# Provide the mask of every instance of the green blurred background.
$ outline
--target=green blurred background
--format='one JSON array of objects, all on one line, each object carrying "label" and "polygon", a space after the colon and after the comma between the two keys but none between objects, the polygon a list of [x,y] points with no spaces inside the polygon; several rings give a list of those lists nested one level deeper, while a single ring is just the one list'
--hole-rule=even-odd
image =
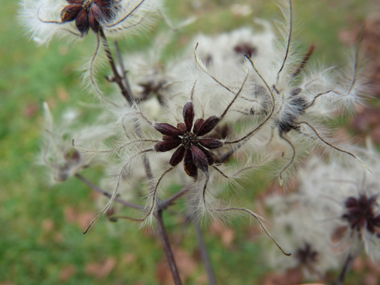
[{"label": "green blurred background", "polygon": [[[39,46],[29,40],[18,18],[19,2],[12,0],[1,0],[0,16],[0,92],[1,96],[0,131],[0,285],[21,284],[155,284],[170,282],[162,247],[154,231],[147,229],[140,230],[138,225],[123,221],[111,225],[106,219],[101,219],[86,236],[81,233],[89,220],[99,209],[96,202],[98,198],[87,186],[73,178],[60,185],[50,186],[44,168],[37,166],[35,162],[40,149],[43,120],[41,107],[44,100],[48,102],[56,118],[71,105],[80,108],[79,102],[91,103],[96,100],[81,87],[81,73],[79,69],[83,56],[89,56],[93,49],[94,36],[90,35],[84,40],[71,45],[61,41],[52,41],[49,47]],[[315,58],[319,58],[330,65],[344,63],[343,49],[347,49],[339,39],[340,31],[357,29],[374,8],[378,9],[379,2],[367,0],[324,0],[316,1],[294,0],[295,28],[294,38],[304,50],[313,42],[317,47]],[[266,248],[260,246],[257,230],[246,218],[234,222],[227,227],[210,226],[205,236],[218,281],[222,284],[262,284],[263,276],[270,271],[261,260]],[[252,0],[248,1],[204,0],[202,9],[194,9],[190,0],[166,0],[167,14],[175,23],[195,14],[198,18],[196,22],[180,31],[176,37],[178,44],[171,45],[165,54],[177,53],[197,32],[213,34],[252,24],[253,17],[272,20],[280,15],[275,1]],[[191,269],[185,275],[187,284],[207,284],[193,227],[182,228],[183,218],[166,213],[165,218],[177,252],[181,257],[182,267]],[[246,190],[238,192],[239,199],[252,209],[256,196],[271,183],[259,179],[260,173],[252,177],[252,183],[243,185]],[[163,29],[162,25],[158,29],[144,36],[127,39],[121,43],[124,53],[147,46],[156,32]],[[251,15],[241,16],[232,12],[231,4],[248,4],[252,11]],[[102,169],[96,168],[83,173],[96,183]],[[91,121],[90,109],[82,119]],[[106,68],[99,74],[108,74]],[[176,243],[185,234],[180,244]]]}]

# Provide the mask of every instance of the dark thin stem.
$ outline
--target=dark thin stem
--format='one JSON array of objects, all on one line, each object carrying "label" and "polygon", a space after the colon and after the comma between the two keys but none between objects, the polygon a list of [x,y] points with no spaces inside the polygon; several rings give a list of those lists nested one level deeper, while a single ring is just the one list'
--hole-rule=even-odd
[{"label": "dark thin stem", "polygon": [[292,151],[292,157],[290,162],[287,162],[289,163],[285,166],[286,167],[282,169],[279,175],[279,176],[282,181],[282,174],[291,166],[294,161],[296,153],[296,151],[294,145],[292,144],[290,140],[288,140],[281,132],[280,137],[280,138],[287,142],[290,147],[291,145]]},{"label": "dark thin stem", "polygon": [[114,76],[114,82],[116,82],[120,88],[122,94],[127,101],[132,106],[134,102],[134,98],[131,92],[124,86],[123,81],[123,77],[125,77],[125,75],[121,76],[120,75],[117,70],[108,42],[106,37],[102,28],[100,26],[99,33],[99,34],[103,41],[103,46],[105,50],[106,55],[112,69]]},{"label": "dark thin stem", "polygon": [[206,244],[203,237],[202,230],[200,226],[198,220],[193,223],[195,224],[196,232],[198,238],[199,246],[204,264],[208,277],[210,285],[215,285],[217,284],[215,276],[210,259],[207,249]]},{"label": "dark thin stem", "polygon": [[[114,74],[114,80],[118,85],[124,98],[127,100],[130,106],[133,106],[134,102],[134,96],[132,92],[127,78],[126,73],[121,57],[118,45],[115,42],[116,49],[123,75],[122,77],[118,72],[114,60],[109,47],[107,39],[101,27],[100,28],[99,33],[103,41],[103,45],[105,49],[106,55],[108,59]],[[164,225],[162,215],[162,207],[154,215],[158,222],[158,230],[160,238],[163,244],[164,249],[172,274],[174,281],[176,285],[182,285],[182,284],[172,250],[169,242],[169,238]],[[149,161],[145,154],[143,160],[145,170],[148,180],[151,180],[153,176]],[[172,202],[187,192],[183,190],[183,193],[178,193],[171,198],[169,198],[169,204],[174,203]],[[142,138],[141,130],[140,126],[137,121],[135,125],[137,135]],[[118,198],[115,198],[116,201],[120,202]],[[135,9],[142,3],[145,1],[143,0]]]},{"label": "dark thin stem", "polygon": [[289,0],[289,32],[287,41],[286,50],[285,56],[281,67],[279,71],[278,71],[276,83],[277,84],[279,80],[280,76],[281,73],[286,63],[289,53],[290,46],[292,34],[293,24],[293,15],[292,2],[293,1]]},{"label": "dark thin stem", "polygon": [[348,255],[346,259],[342,269],[338,278],[335,282],[332,283],[332,285],[343,285],[346,277],[352,267],[352,265],[354,261],[360,254],[363,248],[363,243],[362,241],[359,247],[356,252],[351,253],[351,251]]},{"label": "dark thin stem", "polygon": [[276,102],[272,91],[268,85],[268,84],[256,68],[253,61],[248,57],[246,56],[250,63],[253,68],[265,85],[270,94],[272,101],[272,106],[271,111],[264,121],[260,123],[260,125],[246,135],[244,137],[237,140],[224,142],[226,143],[224,144],[233,144],[238,143],[238,147],[236,148],[240,148],[242,144],[244,144],[253,134],[261,129],[272,116],[274,112]]},{"label": "dark thin stem", "polygon": [[314,127],[309,124],[310,123],[304,122],[299,122],[300,124],[304,124],[308,126],[321,141],[332,148],[336,150],[349,155],[355,159],[357,159],[357,157],[353,154],[347,151],[341,149],[329,143],[320,136]]},{"label": "dark thin stem", "polygon": [[187,186],[185,187],[175,194],[167,199],[163,201],[159,204],[159,210],[163,210],[167,209],[171,204],[172,206],[174,202],[179,198],[186,194],[191,188],[190,186]]},{"label": "dark thin stem", "polygon": [[313,52],[314,52],[315,46],[313,43],[309,48],[308,52],[307,52],[302,61],[300,65],[297,70],[293,73],[293,77],[296,77],[304,68],[306,64],[309,60]]},{"label": "dark thin stem", "polygon": [[243,146],[243,144],[240,144],[235,147],[231,149],[227,152],[225,153],[215,160],[215,164],[216,163],[220,164],[226,162],[234,153],[235,152],[239,149],[240,149],[241,146]]},{"label": "dark thin stem", "polygon": [[124,65],[118,43],[116,40],[114,43],[115,44],[116,52],[120,66],[123,76],[125,86],[127,90],[132,96],[133,99],[133,97],[131,89],[129,82],[127,75],[126,77],[127,72]]},{"label": "dark thin stem", "polygon": [[239,96],[248,78],[248,74],[247,74],[243,81],[243,82],[239,90],[236,94],[233,99],[229,104],[223,113],[220,117],[220,119],[223,119],[224,117],[227,113],[230,108]]},{"label": "dark thin stem", "polygon": [[[131,90],[127,77],[124,65],[121,56],[119,48],[115,41],[116,50],[119,60],[119,62],[123,76],[121,76],[118,72],[106,37],[101,27],[99,28],[99,34],[103,41],[103,45],[112,70],[114,74],[114,80],[118,85],[120,89],[122,94],[128,102],[131,107],[135,102],[134,98],[135,98]],[[145,154],[143,160],[145,170],[148,180],[152,180],[152,173],[149,161]],[[136,119],[135,124],[136,133],[141,139],[142,137],[141,128],[139,123]],[[125,84],[126,85],[122,84],[124,79]],[[142,1],[139,5],[143,2]]]},{"label": "dark thin stem", "polygon": [[182,282],[180,278],[177,266],[175,261],[173,252],[170,245],[169,238],[164,225],[163,220],[162,214],[162,210],[159,210],[155,216],[158,223],[157,222],[158,228],[158,232],[163,245],[166,256],[172,273],[173,279],[176,285],[182,285]]},{"label": "dark thin stem", "polygon": [[364,34],[364,30],[365,26],[363,24],[360,28],[357,39],[355,55],[354,73],[351,85],[349,90],[346,94],[350,94],[352,90],[353,89],[357,79],[357,71],[358,67],[359,55],[360,45],[363,39]]},{"label": "dark thin stem", "polygon": [[[76,174],[75,176],[94,190],[100,193],[109,198],[113,197],[111,196],[113,195],[103,190],[89,181],[84,177],[80,174]],[[142,210],[145,208],[143,207],[138,205],[124,200],[116,197],[115,200],[125,206],[140,210]]]}]

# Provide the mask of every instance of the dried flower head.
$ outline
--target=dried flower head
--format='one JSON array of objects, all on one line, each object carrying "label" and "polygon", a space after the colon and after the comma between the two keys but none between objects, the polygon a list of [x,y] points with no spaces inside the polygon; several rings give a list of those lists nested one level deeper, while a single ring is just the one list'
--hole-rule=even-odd
[{"label": "dried flower head", "polygon": [[59,37],[66,36],[82,37],[86,35],[90,29],[96,34],[102,29],[107,35],[118,34],[121,32],[128,32],[146,26],[161,5],[161,1],[145,0],[69,0],[65,1],[61,0],[24,0],[22,3],[22,18],[25,24],[36,41],[42,43],[48,43],[54,35]]},{"label": "dried flower head", "polygon": [[66,0],[70,4],[63,8],[60,14],[62,24],[73,21],[75,20],[75,24],[82,37],[87,34],[90,27],[95,34],[99,32],[100,23],[104,21],[107,22],[111,20],[114,17],[113,12],[117,3],[115,0]]},{"label": "dried flower head", "polygon": [[170,166],[175,166],[181,162],[184,158],[184,169],[189,176],[196,178],[198,168],[207,174],[208,170],[208,166],[214,164],[214,159],[211,153],[206,149],[216,149],[223,146],[223,142],[216,139],[201,138],[205,135],[212,131],[219,122],[220,118],[216,116],[212,116],[206,119],[197,119],[194,124],[194,110],[192,102],[188,102],[183,109],[183,118],[185,123],[178,123],[177,128],[165,123],[155,123],[154,128],[164,135],[162,142],[157,143],[154,147],[155,150],[159,152],[165,152],[178,147],[177,149],[173,154],[169,162]]},{"label": "dried flower head", "polygon": [[73,147],[72,143],[73,139],[76,139],[77,144],[81,146],[91,145],[106,139],[110,137],[114,134],[113,129],[105,125],[99,125],[95,127],[87,127],[79,129],[72,128],[78,116],[78,112],[72,111],[66,112],[63,118],[64,123],[60,125],[55,125],[48,106],[46,102],[44,104],[46,125],[45,130],[45,137],[46,141],[44,149],[42,153],[41,164],[46,165],[51,173],[53,183],[54,182],[63,182],[85,168],[94,163],[94,156],[92,155],[82,153]]},{"label": "dried flower head", "polygon": [[[344,109],[353,112],[362,102],[364,88],[358,71],[359,51],[359,45],[361,41],[361,32],[359,35],[352,71],[342,74],[337,70],[328,69],[320,71],[308,71],[306,64],[313,53],[315,46],[311,45],[306,55],[297,55],[292,49],[292,33],[293,25],[292,4],[289,0],[287,11],[282,14],[286,15],[286,29],[282,30],[285,43],[278,48],[273,44],[274,38],[269,36],[264,37],[267,41],[264,45],[269,47],[264,54],[259,53],[250,56],[248,51],[245,55],[246,61],[255,72],[250,75],[245,92],[240,96],[235,105],[236,111],[246,118],[251,118],[254,123],[260,122],[255,132],[268,133],[266,126],[271,126],[267,141],[268,145],[278,143],[284,145],[285,163],[279,173],[280,183],[282,183],[286,171],[291,169],[296,158],[297,148],[299,153],[313,145],[323,146],[347,155],[360,161],[356,155],[340,146],[331,138],[327,138],[317,124],[321,121],[326,121],[327,115],[331,117],[342,113]],[[224,68],[230,70],[230,74],[219,75],[211,66],[204,65],[196,53],[197,65],[215,81],[231,93],[235,93],[234,82],[225,78],[236,78],[236,65],[231,68],[229,62],[224,63]],[[217,68],[222,69],[223,64],[219,64]],[[240,61],[240,70],[244,68]]]},{"label": "dried flower head", "polygon": [[332,229],[331,225],[325,223],[319,215],[318,207],[315,206],[319,201],[310,200],[301,192],[297,192],[285,195],[273,195],[266,198],[265,202],[271,211],[274,222],[271,230],[278,238],[278,242],[294,253],[292,257],[286,259],[278,253],[274,246],[266,257],[271,267],[276,268],[276,270],[283,271],[294,268],[301,268],[306,278],[318,278],[330,270],[337,268],[341,257],[332,247],[326,232],[330,233]]},{"label": "dried flower head", "polygon": [[377,204],[377,197],[380,193],[372,196],[368,197],[366,193],[362,193],[357,198],[352,196],[347,198],[345,202],[345,212],[341,218],[345,220],[350,224],[351,230],[361,232],[365,229],[370,233],[376,234],[380,237],[380,220],[380,216],[377,212],[378,205]]},{"label": "dried flower head", "polygon": [[365,164],[371,169],[372,173],[368,172],[359,165],[345,165],[337,161],[333,161],[326,163],[316,158],[311,159],[305,168],[300,173],[301,182],[300,186],[300,190],[305,199],[319,201],[315,206],[314,211],[319,219],[329,221],[329,225],[330,230],[325,232],[334,243],[340,242],[335,246],[345,250],[351,250],[359,243],[364,243],[367,251],[372,257],[379,258],[379,252],[377,248],[380,243],[380,221],[379,208],[380,185],[377,178],[379,174],[380,156],[372,149],[358,149]]}]

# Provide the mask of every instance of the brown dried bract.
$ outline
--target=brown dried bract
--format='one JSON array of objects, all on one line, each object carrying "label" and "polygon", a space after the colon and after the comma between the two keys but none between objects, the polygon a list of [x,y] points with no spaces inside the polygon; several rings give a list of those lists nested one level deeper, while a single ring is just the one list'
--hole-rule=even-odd
[{"label": "brown dried bract", "polygon": [[223,143],[217,139],[205,138],[200,138],[212,131],[219,122],[221,118],[214,116],[212,116],[205,120],[201,119],[197,119],[194,124],[194,108],[192,103],[188,102],[183,109],[183,113],[184,123],[180,123],[175,127],[166,123],[158,123],[154,126],[156,130],[163,134],[163,141],[158,143],[154,147],[154,149],[159,152],[165,152],[177,148],[177,149],[173,154],[169,162],[171,166],[176,166],[184,159],[184,169],[189,176],[196,178],[198,168],[207,173],[208,171],[208,166],[213,164],[214,160],[212,154],[208,149],[214,149],[222,147]]},{"label": "brown dried bract", "polygon": [[87,34],[90,27],[95,33],[99,32],[100,23],[104,20],[110,20],[113,16],[112,9],[114,6],[114,0],[67,0],[68,4],[61,12],[61,22],[64,23],[76,20],[75,21],[76,27],[80,32],[82,37]]}]

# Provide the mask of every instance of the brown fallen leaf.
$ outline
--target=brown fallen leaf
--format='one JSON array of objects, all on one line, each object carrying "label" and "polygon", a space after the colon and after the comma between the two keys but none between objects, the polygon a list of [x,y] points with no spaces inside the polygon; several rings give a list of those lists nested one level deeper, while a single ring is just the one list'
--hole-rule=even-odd
[{"label": "brown fallen leaf", "polygon": [[196,270],[197,266],[197,262],[183,249],[181,248],[177,248],[175,249],[174,250],[174,254],[178,269],[180,273],[180,275],[184,277],[185,280],[188,277],[193,275]]},{"label": "brown fallen leaf", "polygon": [[63,87],[58,87],[57,90],[57,95],[59,99],[63,102],[67,102],[70,101],[70,95],[68,91]]},{"label": "brown fallen leaf", "polygon": [[100,278],[104,278],[108,276],[112,271],[115,267],[117,263],[116,264],[116,259],[112,257],[108,258],[103,262],[101,263],[91,263],[86,265],[85,272],[88,275],[95,276],[93,277]]},{"label": "brown fallen leaf", "polygon": [[77,221],[81,229],[84,229],[88,227],[88,226],[91,222],[96,216],[94,212],[83,212],[85,213],[80,213],[77,217]]},{"label": "brown fallen leaf", "polygon": [[66,222],[71,223],[71,224],[76,222],[78,214],[74,208],[75,207],[70,206],[66,206],[64,210],[64,214]]},{"label": "brown fallen leaf", "polygon": [[[380,14],[376,13],[369,15],[365,20],[365,28],[363,32],[363,39],[361,45],[361,59],[363,56],[366,63],[365,70],[364,74],[367,79],[369,79],[369,83],[371,92],[371,95],[380,96],[380,28]],[[354,29],[350,30],[343,30],[339,32],[339,38],[345,45],[350,46],[354,46],[357,40],[357,36],[360,29],[358,26]],[[363,59],[359,60],[363,61]]]},{"label": "brown fallen leaf", "polygon": [[374,261],[369,258],[367,260],[367,266],[370,270],[373,273],[377,275],[380,275],[380,263]]},{"label": "brown fallen leaf", "polygon": [[356,131],[359,137],[363,140],[368,136],[371,136],[373,143],[380,143],[380,107],[378,106],[376,107],[370,107],[364,109],[353,118],[350,122],[350,128]]},{"label": "brown fallen leaf", "polygon": [[[182,281],[185,281],[189,277],[193,275],[197,268],[197,263],[194,258],[183,249],[181,248],[174,248],[173,251],[179,273]],[[170,285],[174,285],[174,283],[171,271],[167,261],[166,257],[163,257],[158,263],[156,271],[156,275],[161,284]]]},{"label": "brown fallen leaf", "polygon": [[132,253],[130,253],[126,254],[123,258],[123,263],[127,264],[131,264],[135,262],[136,260],[136,255]]},{"label": "brown fallen leaf", "polygon": [[159,284],[171,285],[175,285],[171,272],[171,271],[167,262],[166,259],[161,259],[158,263],[157,265],[156,272],[157,279],[159,280]]},{"label": "brown fallen leaf", "polygon": [[67,266],[61,270],[60,274],[60,278],[59,278],[61,282],[65,282],[69,280],[72,276],[74,276],[77,271],[77,270],[73,265],[69,265]]},{"label": "brown fallen leaf", "polygon": [[205,285],[209,284],[209,280],[207,274],[203,274],[205,275],[202,275],[196,279],[196,284],[201,285]]},{"label": "brown fallen leaf", "polygon": [[298,284],[303,285],[305,284],[301,284],[301,282],[303,278],[302,270],[299,268],[292,268],[294,269],[290,269],[283,273],[282,274],[278,273],[272,273],[265,275],[262,283],[259,284],[268,285],[293,285]]},{"label": "brown fallen leaf", "polygon": [[372,273],[367,273],[369,274],[366,274],[363,281],[364,281],[363,284],[366,285],[378,285],[379,283],[379,279],[377,275]]},{"label": "brown fallen leaf", "polygon": [[366,265],[364,258],[362,256],[358,256],[354,261],[352,266],[352,270],[356,272],[362,272],[364,269]]},{"label": "brown fallen leaf", "polygon": [[31,103],[29,104],[25,107],[23,111],[23,115],[27,118],[31,118],[32,117],[38,112],[39,108],[38,104],[36,103]]},{"label": "brown fallen leaf", "polygon": [[45,219],[42,223],[42,227],[45,232],[49,232],[53,230],[54,228],[54,222],[50,219]]},{"label": "brown fallen leaf", "polygon": [[63,243],[65,239],[63,234],[58,232],[56,234],[55,232],[54,239],[55,241],[59,243]]},{"label": "brown fallen leaf", "polygon": [[235,238],[235,231],[232,229],[222,224],[215,221],[214,221],[211,226],[210,228],[210,232],[217,235],[221,237],[222,243],[227,247],[231,246],[232,243]]}]

